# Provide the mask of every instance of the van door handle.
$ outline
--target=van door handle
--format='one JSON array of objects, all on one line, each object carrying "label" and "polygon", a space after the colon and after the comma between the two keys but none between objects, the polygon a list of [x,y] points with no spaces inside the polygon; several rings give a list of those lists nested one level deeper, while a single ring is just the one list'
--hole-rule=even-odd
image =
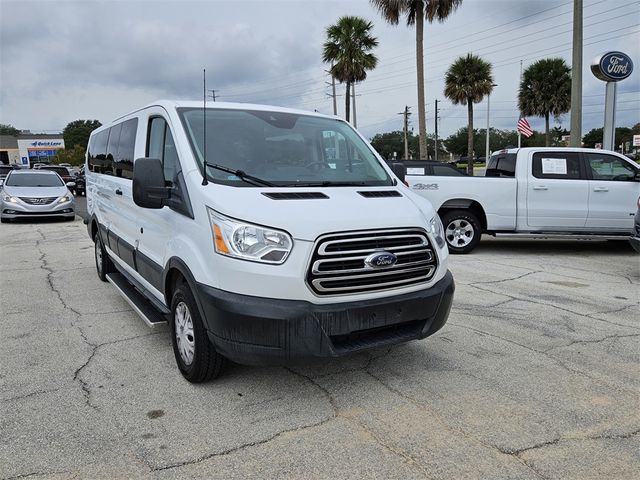
[{"label": "van door handle", "polygon": [[595,187],[594,190],[594,192],[608,192],[608,188],[606,187]]},{"label": "van door handle", "polygon": [[534,185],[533,190],[548,190],[548,187],[546,186],[535,186]]},{"label": "van door handle", "polygon": [[117,195],[122,195],[123,192],[121,191],[123,190],[117,189],[115,191],[116,196]]}]

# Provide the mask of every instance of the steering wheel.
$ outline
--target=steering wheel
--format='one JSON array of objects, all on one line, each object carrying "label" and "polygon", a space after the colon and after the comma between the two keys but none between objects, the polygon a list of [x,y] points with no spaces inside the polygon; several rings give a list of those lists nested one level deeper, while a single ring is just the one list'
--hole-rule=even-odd
[{"label": "steering wheel", "polygon": [[315,172],[317,172],[321,170],[321,169],[330,168],[329,164],[327,162],[323,161],[316,161],[305,165],[305,169],[306,168]]}]

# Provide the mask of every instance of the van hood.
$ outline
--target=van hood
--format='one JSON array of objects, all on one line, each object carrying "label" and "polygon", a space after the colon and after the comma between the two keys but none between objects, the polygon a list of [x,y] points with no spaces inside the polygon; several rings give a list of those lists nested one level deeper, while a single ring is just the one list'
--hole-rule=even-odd
[{"label": "van hood", "polygon": [[[326,233],[343,231],[403,227],[418,227],[427,228],[427,222],[435,213],[429,202],[421,198],[414,198],[412,193],[401,187],[343,187],[309,188],[302,187],[290,188],[242,188],[216,185],[216,190],[207,205],[222,214],[240,220],[287,231],[296,239],[301,240],[314,241],[319,236]],[[215,198],[225,198],[223,203],[216,202]]]}]

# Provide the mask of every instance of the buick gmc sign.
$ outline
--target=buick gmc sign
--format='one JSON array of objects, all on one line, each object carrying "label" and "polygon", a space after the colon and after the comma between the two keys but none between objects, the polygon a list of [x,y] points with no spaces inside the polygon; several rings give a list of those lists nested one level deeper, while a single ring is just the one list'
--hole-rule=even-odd
[{"label": "buick gmc sign", "polygon": [[606,82],[615,82],[623,80],[630,76],[633,70],[633,62],[629,56],[619,51],[612,51],[600,55],[594,59],[591,65],[591,72],[599,79]]}]

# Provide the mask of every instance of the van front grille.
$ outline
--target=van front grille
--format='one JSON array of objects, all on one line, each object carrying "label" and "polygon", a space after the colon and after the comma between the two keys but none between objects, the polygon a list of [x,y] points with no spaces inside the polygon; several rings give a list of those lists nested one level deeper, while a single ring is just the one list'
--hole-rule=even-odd
[{"label": "van front grille", "polygon": [[[312,291],[318,296],[341,295],[386,290],[428,282],[437,270],[437,259],[425,231],[419,228],[396,229],[338,233],[324,236],[317,241],[307,275],[307,282]],[[376,259],[380,259],[381,265],[376,265]]]},{"label": "van front grille", "polygon": [[55,201],[57,197],[19,197],[21,201],[28,204],[35,205],[46,205],[50,204],[54,201]]}]

